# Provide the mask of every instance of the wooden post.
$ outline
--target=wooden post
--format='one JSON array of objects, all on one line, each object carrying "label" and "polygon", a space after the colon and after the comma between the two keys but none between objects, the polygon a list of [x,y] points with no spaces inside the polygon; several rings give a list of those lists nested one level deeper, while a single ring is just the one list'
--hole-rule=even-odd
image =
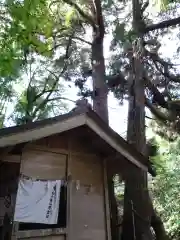
[{"label": "wooden post", "polygon": [[[13,219],[14,221],[15,208],[16,204],[16,200],[18,188],[19,182],[19,178],[18,179],[17,184],[16,197],[15,195],[14,207],[13,212],[14,210],[12,218],[12,227],[11,236],[11,240],[15,240],[17,239],[17,235],[19,228],[19,222],[14,222]],[[20,176],[21,169],[21,165],[22,153],[20,156],[19,162],[20,160],[19,171],[19,176]]]},{"label": "wooden post", "polygon": [[107,161],[105,158],[103,161],[103,169],[104,185],[104,194],[105,200],[104,198],[105,207],[105,211],[106,223],[107,235],[107,239],[110,240],[111,240],[111,215],[110,211],[109,198],[108,186],[107,171]]},{"label": "wooden post", "polygon": [[69,240],[71,239],[71,225],[70,227],[71,219],[71,211],[72,201],[71,197],[72,191],[72,184],[71,169],[72,163],[71,165],[72,161],[72,151],[71,140],[72,139],[68,138],[68,155],[67,172],[67,219],[66,226],[67,228],[66,239]]}]

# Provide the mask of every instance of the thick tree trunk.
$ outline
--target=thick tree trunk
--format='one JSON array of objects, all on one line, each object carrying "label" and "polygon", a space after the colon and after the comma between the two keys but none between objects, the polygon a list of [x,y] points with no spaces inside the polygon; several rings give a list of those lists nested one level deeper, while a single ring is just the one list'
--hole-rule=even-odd
[{"label": "thick tree trunk", "polygon": [[131,169],[131,176],[128,176],[126,183],[125,191],[124,204],[124,209],[123,230],[122,238],[123,240],[127,239],[132,240],[138,239],[139,240],[151,239],[150,225],[151,215],[151,210],[148,195],[148,190],[146,189],[142,190],[144,184],[142,184],[142,178],[144,182],[146,181],[146,177],[144,173],[138,169],[133,169],[133,172]]},{"label": "thick tree trunk", "polygon": [[100,34],[96,31],[94,31],[94,38],[92,46],[92,68],[93,88],[94,92],[93,101],[93,108],[96,113],[106,122],[108,123],[108,108],[107,104],[108,94],[108,89],[105,80],[105,66],[103,52],[103,38],[102,40],[100,36],[97,35]]},{"label": "thick tree trunk", "polygon": [[[106,83],[105,74],[105,65],[103,49],[103,43],[105,30],[104,29],[104,25],[101,6],[101,1],[99,0],[94,0],[95,5],[95,9],[92,5],[92,10],[96,16],[96,21],[97,27],[93,27],[93,31],[92,54],[92,68],[93,90],[94,94],[93,99],[93,110],[107,123],[109,122],[108,115],[108,107],[107,103],[108,99],[108,87]],[[116,228],[117,220],[117,205],[114,192],[113,177],[109,172],[107,172],[108,182],[108,186],[109,194],[111,209],[111,230],[112,238],[113,240],[117,240],[117,226]]]},{"label": "thick tree trunk", "polygon": [[[151,215],[151,207],[147,185],[147,173],[136,167],[132,167],[126,177],[125,191],[124,204],[124,213],[123,230],[122,239],[124,240],[128,239],[130,240],[139,239],[137,240],[151,239],[150,229]],[[128,125],[127,138],[128,142],[134,146],[137,150],[144,154],[145,154],[146,150],[145,131],[145,106],[144,87],[144,83],[142,75],[141,61],[139,56],[134,52],[134,57],[131,56],[131,60],[132,72],[130,80],[129,93],[129,102]]]},{"label": "thick tree trunk", "polygon": [[153,205],[152,207],[153,213],[152,211],[151,225],[155,233],[156,237],[157,240],[169,240],[169,238],[166,233],[163,223],[161,219],[158,215],[156,211],[153,209]]},{"label": "thick tree trunk", "polygon": [[[126,177],[125,193],[124,202],[124,212],[123,229],[122,240],[130,239],[129,240],[139,239],[137,240],[146,239],[153,239],[149,228],[152,226],[156,236],[156,240],[164,240],[168,239],[162,222],[156,211],[153,209],[153,205],[149,195],[148,189],[147,178],[147,173],[144,172],[137,168],[133,168],[130,172]],[[128,130],[127,134],[127,138],[128,142],[134,145],[136,149],[146,155],[145,125],[145,111],[144,88],[144,84],[140,74],[141,65],[138,59],[135,59],[134,63],[135,65],[134,72],[135,70],[134,83],[133,79],[130,85],[129,98]]]},{"label": "thick tree trunk", "polygon": [[[135,42],[129,57],[130,57],[131,68],[132,70],[130,79],[129,92],[129,103],[128,124],[127,139],[129,143],[134,145],[135,148],[143,154],[146,154],[145,124],[145,107],[144,84],[142,62],[142,37],[140,32],[142,19],[141,6],[138,0],[132,0],[133,12],[133,27],[137,35],[137,41]],[[150,230],[151,222],[151,205],[148,191],[147,182],[147,173],[139,169],[134,167],[127,176],[126,180],[125,191],[124,223],[123,228],[123,240],[127,239],[132,240],[136,239],[141,240],[147,240],[151,239],[151,234]],[[132,230],[133,234],[129,235],[128,224]]]},{"label": "thick tree trunk", "polygon": [[107,103],[108,97],[108,88],[105,79],[105,65],[103,49],[104,33],[105,35],[104,23],[102,13],[101,2],[100,0],[96,0],[94,1],[95,5],[94,11],[96,11],[96,17],[95,15],[97,26],[98,27],[93,27],[93,32],[92,53],[92,68],[93,88],[94,92],[93,101],[93,108],[96,113],[106,122],[108,123],[108,107]]},{"label": "thick tree trunk", "polygon": [[[166,236],[163,225],[160,219],[155,212],[148,192],[147,173],[139,169],[134,167],[126,177],[126,181],[124,202],[124,215],[123,230],[122,239],[135,240],[133,239],[142,240],[147,240],[152,239],[152,235],[150,230],[152,225],[156,235],[156,240],[164,240]],[[128,130],[127,135],[127,139],[129,143],[134,145],[137,150],[146,155],[145,123],[145,98],[144,91],[143,68],[142,62],[143,56],[142,42],[143,36],[141,33],[142,27],[141,29],[142,17],[141,6],[138,0],[132,0],[133,6],[133,27],[135,31],[137,36],[137,40],[134,46],[133,50],[130,54],[130,59],[131,63],[132,71],[130,79],[129,98]]]},{"label": "thick tree trunk", "polygon": [[[94,96],[93,97],[93,109],[106,123],[110,122],[108,120],[108,107],[107,103],[108,99],[108,88],[105,81],[105,68],[103,50],[103,39],[102,39],[98,36],[98,32],[94,31],[93,35],[94,39],[92,46],[92,72]],[[111,228],[112,240],[117,240],[118,234],[117,236],[117,232],[118,228],[116,227],[117,223],[117,205],[114,192],[113,177],[112,175],[108,174],[108,188],[110,201],[111,217]]]}]

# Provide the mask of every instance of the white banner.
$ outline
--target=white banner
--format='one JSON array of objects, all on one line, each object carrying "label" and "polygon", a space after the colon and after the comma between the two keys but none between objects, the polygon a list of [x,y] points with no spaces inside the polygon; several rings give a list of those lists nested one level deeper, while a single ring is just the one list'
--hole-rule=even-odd
[{"label": "white banner", "polygon": [[15,212],[14,217],[14,221],[21,222],[32,223],[55,224],[57,224],[59,210],[60,198],[60,192],[61,182],[60,180],[54,181],[40,181],[29,179],[25,179],[21,178],[19,182],[18,191],[16,201]]}]

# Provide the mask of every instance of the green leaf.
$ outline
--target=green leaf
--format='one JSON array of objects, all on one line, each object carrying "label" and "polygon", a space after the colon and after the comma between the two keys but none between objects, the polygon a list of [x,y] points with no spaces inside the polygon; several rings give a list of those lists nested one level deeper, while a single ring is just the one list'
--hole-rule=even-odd
[{"label": "green leaf", "polygon": [[72,20],[76,12],[77,11],[73,8],[70,8],[67,12],[65,16],[65,25],[66,27],[70,27],[71,25]]},{"label": "green leaf", "polygon": [[116,40],[119,40],[123,42],[125,41],[125,23],[121,23],[120,25],[119,22],[116,26],[115,31],[115,36]]}]

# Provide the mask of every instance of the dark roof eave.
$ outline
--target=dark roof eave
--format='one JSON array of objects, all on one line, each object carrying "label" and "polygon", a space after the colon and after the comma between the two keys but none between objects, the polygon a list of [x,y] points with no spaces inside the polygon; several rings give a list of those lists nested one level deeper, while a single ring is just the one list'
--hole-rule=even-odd
[{"label": "dark roof eave", "polygon": [[55,117],[47,119],[29,123],[23,125],[6,128],[0,130],[0,138],[3,137],[21,132],[29,130],[38,129],[36,128],[42,127],[59,122],[65,120],[66,120],[72,117],[78,116],[81,114],[85,114],[90,118],[95,121],[97,125],[101,128],[119,144],[127,151],[139,161],[144,165],[148,167],[149,172],[154,176],[154,172],[151,165],[150,161],[144,156],[134,148],[131,146],[120,136],[103,121],[94,111],[88,108],[84,109],[72,112]]},{"label": "dark roof eave", "polygon": [[69,119],[69,118],[77,116],[81,114],[86,114],[88,112],[88,108],[87,110],[77,111],[71,112],[61,115],[55,117],[49,118],[43,120],[39,120],[34,122],[30,122],[26,124],[19,125],[6,128],[4,128],[0,129],[0,138],[6,136],[18,133],[23,131],[30,130],[31,130],[48,125],[53,124],[57,122]]},{"label": "dark roof eave", "polygon": [[143,155],[143,154],[139,152],[130,144],[126,141],[118,134],[112,129],[101,119],[98,116],[94,111],[90,111],[86,113],[91,118],[105,131],[113,138],[116,139],[117,142],[134,156],[138,160],[143,164],[148,167],[148,170],[151,175],[154,176],[156,175],[155,171],[152,167],[152,165],[148,158]]}]

